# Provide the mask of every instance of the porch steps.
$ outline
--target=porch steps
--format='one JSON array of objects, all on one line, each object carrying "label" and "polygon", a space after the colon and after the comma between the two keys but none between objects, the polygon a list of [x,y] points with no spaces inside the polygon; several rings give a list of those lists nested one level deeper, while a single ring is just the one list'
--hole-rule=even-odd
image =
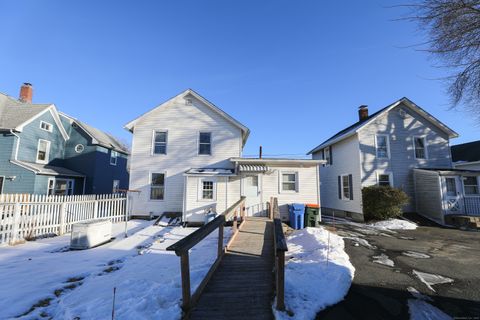
[{"label": "porch steps", "polygon": [[445,223],[451,225],[461,228],[473,229],[477,229],[480,230],[480,216],[474,216],[454,215],[446,215],[445,218]]}]

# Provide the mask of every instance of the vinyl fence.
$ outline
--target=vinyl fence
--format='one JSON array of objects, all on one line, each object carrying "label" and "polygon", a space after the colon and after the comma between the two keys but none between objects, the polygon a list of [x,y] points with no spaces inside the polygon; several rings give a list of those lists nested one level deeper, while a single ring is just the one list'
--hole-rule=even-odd
[{"label": "vinyl fence", "polygon": [[22,194],[0,194],[0,245],[9,244],[14,244],[20,241],[32,239],[39,237],[53,235],[60,235],[71,232],[72,224],[97,219],[109,219],[113,222],[125,221],[127,203],[125,194],[86,195],[54,196]]}]

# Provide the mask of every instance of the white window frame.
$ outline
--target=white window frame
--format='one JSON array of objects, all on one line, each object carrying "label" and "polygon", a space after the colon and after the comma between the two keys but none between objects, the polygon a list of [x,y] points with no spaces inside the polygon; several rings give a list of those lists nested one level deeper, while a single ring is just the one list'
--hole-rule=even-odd
[{"label": "white window frame", "polygon": [[[53,126],[52,124],[45,121],[40,121],[39,128],[40,126],[40,129],[51,133],[52,131],[53,133]],[[43,128],[42,125],[44,124],[46,125],[48,129]]]},{"label": "white window frame", "polygon": [[[166,171],[153,171],[149,172],[149,182],[148,187],[149,185],[149,190],[148,197],[149,201],[156,202],[161,202],[165,201],[166,197],[167,173]],[[151,198],[152,182],[152,175],[154,174],[163,174],[164,176],[164,181],[163,190],[164,188],[163,195],[163,199],[153,199]]]},{"label": "white window frame", "polygon": [[[280,171],[279,174],[279,193],[298,193],[299,191],[299,175],[298,171]],[[284,190],[283,187],[283,175],[286,174],[294,174],[295,176],[295,190]],[[286,183],[290,183],[292,182],[288,182]]]},{"label": "white window frame", "polygon": [[[427,160],[429,157],[428,153],[428,149],[427,140],[425,136],[413,136],[412,142],[413,146],[413,149],[414,159],[423,160]],[[416,151],[415,140],[418,139],[423,139],[424,143],[424,150],[425,158],[417,158],[416,155]]]},{"label": "white window frame", "polygon": [[[341,179],[341,199],[344,200],[353,201],[350,199],[353,191],[353,185],[351,190],[350,185],[349,183],[350,179],[350,177],[349,179],[350,174],[342,174],[340,175]],[[344,177],[348,178],[347,179],[347,186],[349,190],[349,197],[345,197],[344,190]]]},{"label": "white window frame", "polygon": [[[217,198],[217,182],[215,178],[213,177],[203,177],[198,179],[198,201],[205,202],[215,202]],[[213,192],[212,199],[207,199],[203,198],[203,182],[212,182],[213,184]]]},{"label": "white window frame", "polygon": [[377,170],[376,175],[377,186],[380,186],[380,181],[379,176],[382,175],[388,175],[389,177],[389,181],[390,187],[394,187],[393,174],[392,172],[386,172],[378,171]]},{"label": "white window frame", "polygon": [[[323,160],[324,160],[327,162],[323,165],[326,167],[330,166],[331,164],[331,146],[330,146],[323,148]],[[328,156],[329,154],[328,161],[326,156],[327,152],[327,149],[328,151]]]},{"label": "white window frame", "polygon": [[[168,130],[162,129],[152,130],[151,154],[153,156],[166,156],[168,153],[168,143],[169,135]],[[157,132],[160,133],[165,133],[165,153],[155,153],[155,136]]]},{"label": "white window frame", "polygon": [[[197,137],[197,155],[200,156],[212,156],[213,154],[213,133],[210,131],[199,131]],[[203,144],[207,144],[205,143],[201,143],[200,140],[200,135],[203,133],[209,133],[210,135],[210,153],[208,154],[200,154],[200,145]]]},{"label": "white window frame", "polygon": [[[50,150],[51,146],[51,142],[47,140],[43,139],[38,139],[37,148],[36,159],[36,163],[45,164],[47,164],[49,161]],[[42,142],[46,142],[47,144],[47,146],[45,154],[45,160],[39,160],[39,151],[40,143]]]},{"label": "white window frame", "polygon": [[462,176],[461,179],[462,184],[463,194],[465,197],[479,197],[480,195],[480,178],[477,176],[475,177],[477,181],[477,193],[475,194],[466,194],[465,189],[465,180],[466,176]]},{"label": "white window frame", "polygon": [[[390,142],[389,135],[387,134],[378,134],[376,135],[375,136],[375,145],[376,157],[379,159],[390,159],[391,155],[390,154]],[[380,157],[378,152],[379,148],[378,141],[378,137],[384,137],[386,138],[387,156],[385,157]]]},{"label": "white window frame", "polygon": [[[118,191],[120,188],[120,181],[119,179],[115,179],[111,182],[113,182],[112,185],[112,192],[114,193],[118,193]],[[118,182],[118,188],[115,188],[115,184],[117,184],[114,182]]]},{"label": "white window frame", "polygon": [[[110,165],[116,166],[117,165],[119,153],[118,152],[114,150],[110,150]],[[114,162],[112,162],[112,159],[114,159]]]},{"label": "white window frame", "polygon": [[[67,185],[67,190],[66,188],[67,194],[65,195],[73,195],[75,190],[75,181],[74,179],[56,178],[49,178],[47,182],[47,195],[50,195],[50,190],[56,191],[55,190],[57,180],[58,181],[66,181]],[[50,182],[53,182],[53,188],[50,188]],[[69,183],[71,183],[71,188],[68,188]],[[52,192],[51,196],[56,194]],[[68,190],[71,190],[71,193],[68,192]]]},{"label": "white window frame", "polygon": [[6,177],[4,176],[0,176],[0,178],[2,178],[0,185],[0,194],[2,194],[3,193],[5,181]]},{"label": "white window frame", "polygon": [[82,144],[77,144],[74,149],[76,153],[82,153],[85,149],[84,145]]}]

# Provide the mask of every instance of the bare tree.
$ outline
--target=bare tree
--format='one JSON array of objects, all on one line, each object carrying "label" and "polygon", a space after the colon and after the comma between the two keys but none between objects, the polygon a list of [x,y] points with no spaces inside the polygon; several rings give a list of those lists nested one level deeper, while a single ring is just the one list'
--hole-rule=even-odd
[{"label": "bare tree", "polygon": [[408,5],[415,12],[408,18],[417,22],[422,30],[427,33],[428,38],[426,51],[432,54],[434,58],[440,61],[442,66],[449,68],[452,72],[446,79],[453,106],[458,106],[461,102],[480,119],[480,0],[419,0],[418,4]]}]

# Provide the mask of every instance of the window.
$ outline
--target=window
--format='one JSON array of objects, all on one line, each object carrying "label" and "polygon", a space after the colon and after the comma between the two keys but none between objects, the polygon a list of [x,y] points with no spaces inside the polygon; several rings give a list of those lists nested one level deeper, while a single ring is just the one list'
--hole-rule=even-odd
[{"label": "window", "polygon": [[203,181],[202,182],[202,199],[207,200],[213,200],[214,190],[214,183],[213,181],[209,181],[205,180]]},{"label": "window", "polygon": [[424,137],[414,137],[414,149],[415,159],[427,159],[426,141]]},{"label": "window", "polygon": [[165,186],[165,174],[163,173],[152,173],[151,176],[151,188],[150,199],[153,200],[164,200]]},{"label": "window", "polygon": [[199,150],[198,154],[201,155],[211,155],[211,133],[209,132],[200,132],[199,135]]},{"label": "window", "polygon": [[326,160],[326,166],[331,165],[332,163],[331,150],[331,146],[330,146],[323,149],[324,151],[324,160]]},{"label": "window", "polygon": [[40,123],[40,128],[43,130],[50,132],[52,132],[52,124],[42,121]]},{"label": "window", "polygon": [[381,174],[377,174],[377,184],[380,186],[391,186],[393,185],[392,180],[391,174],[387,173],[379,173]]},{"label": "window", "polygon": [[120,180],[113,180],[113,187],[112,189],[113,193],[118,193],[120,188]]},{"label": "window", "polygon": [[110,157],[110,164],[113,165],[117,165],[117,162],[118,152],[117,152],[113,150],[111,150]]},{"label": "window", "polygon": [[0,176],[0,194],[2,194],[3,190],[4,181],[5,177],[4,176]]},{"label": "window", "polygon": [[39,163],[48,163],[49,158],[50,146],[50,141],[39,139],[38,142],[37,153],[37,157],[36,162]]},{"label": "window", "polygon": [[338,176],[338,193],[339,199],[348,200],[353,200],[353,193],[352,186],[353,188],[352,180],[352,176],[351,174],[349,175],[344,175]]},{"label": "window", "polygon": [[469,176],[463,178],[464,185],[465,195],[478,195],[479,193],[479,189],[477,177],[473,176]]},{"label": "window", "polygon": [[389,157],[389,139],[388,135],[377,135],[375,139],[376,139],[376,152],[377,158],[383,158],[388,159]]},{"label": "window", "polygon": [[445,177],[446,191],[448,196],[456,196],[457,194],[456,183],[456,179],[451,177],[447,177],[446,179]]},{"label": "window", "polygon": [[165,131],[155,131],[154,134],[154,139],[153,154],[164,154],[164,156],[167,152],[167,132]]},{"label": "window", "polygon": [[294,173],[282,173],[281,178],[281,191],[284,192],[297,192],[297,173],[292,172]]},{"label": "window", "polygon": [[74,180],[64,179],[55,179],[51,178],[48,182],[48,195],[72,195],[74,190]]},{"label": "window", "polygon": [[76,154],[77,153],[82,153],[84,150],[84,145],[80,144],[77,144],[75,147]]}]

